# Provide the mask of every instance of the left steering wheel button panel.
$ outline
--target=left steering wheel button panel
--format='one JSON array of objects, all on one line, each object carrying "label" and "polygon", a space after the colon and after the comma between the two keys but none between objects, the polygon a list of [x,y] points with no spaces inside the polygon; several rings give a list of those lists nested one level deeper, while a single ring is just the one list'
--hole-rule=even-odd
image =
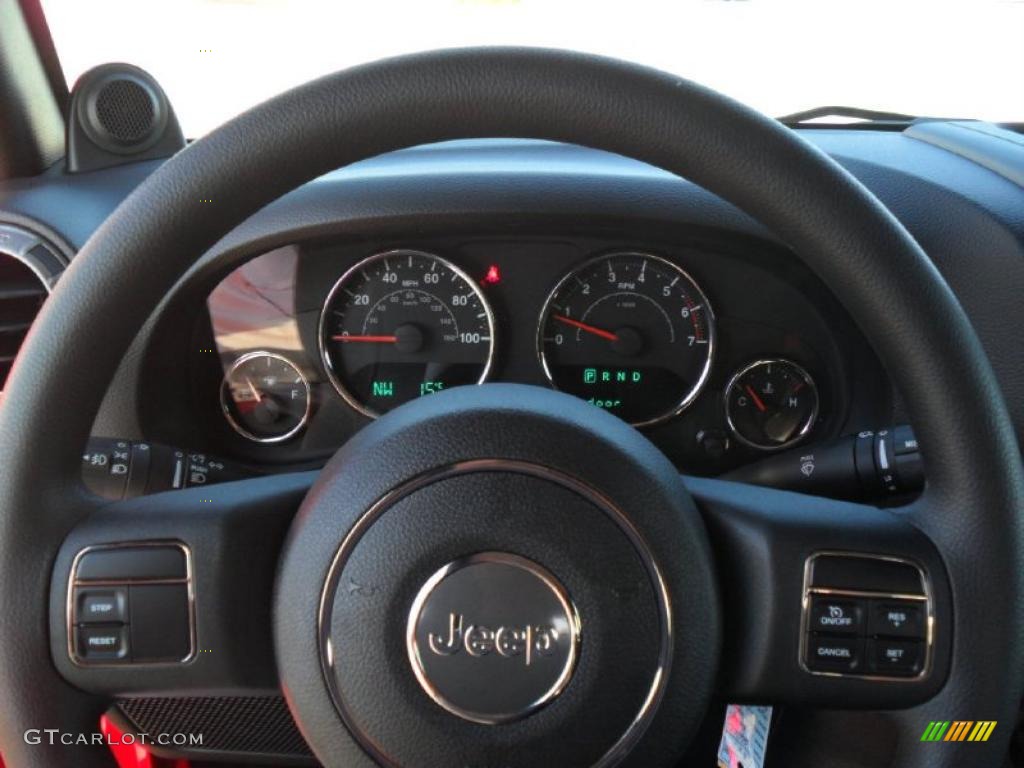
[{"label": "left steering wheel button panel", "polygon": [[179,542],[134,542],[130,544],[106,544],[84,549],[75,557],[68,589],[68,651],[73,662],[86,665],[180,663],[190,660],[195,652],[195,629],[192,573],[189,548]]}]

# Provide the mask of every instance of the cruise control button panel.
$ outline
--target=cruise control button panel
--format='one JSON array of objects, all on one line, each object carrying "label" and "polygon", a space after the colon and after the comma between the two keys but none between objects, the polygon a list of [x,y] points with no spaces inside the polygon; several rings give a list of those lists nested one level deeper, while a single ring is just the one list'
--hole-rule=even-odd
[{"label": "cruise control button panel", "polygon": [[78,665],[118,665],[187,662],[195,653],[195,623],[192,597],[191,552],[179,542],[133,542],[129,544],[101,545],[84,549],[75,558],[68,587],[68,648],[71,659]]},{"label": "cruise control button panel", "polygon": [[819,553],[808,559],[805,569],[803,624],[800,660],[802,667],[811,674],[858,676],[874,679],[909,679],[925,676],[929,668],[933,628],[928,620],[932,613],[932,599],[925,573],[916,564],[890,557],[852,553]]}]

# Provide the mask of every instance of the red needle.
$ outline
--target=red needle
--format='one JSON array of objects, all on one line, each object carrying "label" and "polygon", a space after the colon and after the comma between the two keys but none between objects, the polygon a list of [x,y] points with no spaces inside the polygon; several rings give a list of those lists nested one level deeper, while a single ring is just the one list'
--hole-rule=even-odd
[{"label": "red needle", "polygon": [[336,335],[331,338],[336,341],[347,342],[382,343],[397,343],[397,336],[393,335]]},{"label": "red needle", "polygon": [[554,319],[565,324],[575,327],[610,341],[617,341],[618,337],[615,333],[560,315],[553,315]]},{"label": "red needle", "polygon": [[755,391],[750,385],[746,385],[745,388],[748,393],[751,397],[755,404],[755,405],[760,412],[766,412],[767,408]]},{"label": "red needle", "polygon": [[262,402],[263,396],[253,383],[250,378],[246,377],[245,378],[246,383],[251,393],[255,398],[257,403]]}]

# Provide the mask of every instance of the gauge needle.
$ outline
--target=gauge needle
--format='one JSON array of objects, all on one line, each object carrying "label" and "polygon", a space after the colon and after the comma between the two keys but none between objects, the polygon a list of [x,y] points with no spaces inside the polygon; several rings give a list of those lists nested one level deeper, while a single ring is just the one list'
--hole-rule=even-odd
[{"label": "gauge needle", "polygon": [[560,315],[551,316],[557,321],[572,326],[610,341],[617,341],[619,337],[615,333]]},{"label": "gauge needle", "polygon": [[255,386],[250,378],[246,377],[245,378],[246,383],[250,391],[256,400],[258,402],[262,401],[262,396],[259,391]]},{"label": "gauge needle", "polygon": [[751,397],[758,410],[763,413],[767,411],[767,408],[755,391],[750,385],[746,385],[745,388],[748,393]]},{"label": "gauge needle", "polygon": [[332,339],[336,341],[347,342],[380,343],[397,343],[397,336],[393,335],[343,335],[334,335]]}]

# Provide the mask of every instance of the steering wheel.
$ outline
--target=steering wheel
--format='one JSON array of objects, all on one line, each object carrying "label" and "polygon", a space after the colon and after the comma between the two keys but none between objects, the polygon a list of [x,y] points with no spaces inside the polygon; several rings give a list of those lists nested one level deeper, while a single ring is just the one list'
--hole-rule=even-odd
[{"label": "steering wheel", "polygon": [[[714,92],[674,76],[608,59],[555,51],[491,49],[438,52],[383,61],[325,77],[255,107],[171,158],[131,194],[86,244],[57,287],[20,353],[0,410],[5,459],[0,469],[0,592],[5,610],[0,685],[7,702],[0,722],[4,759],[9,766],[86,766],[110,761],[103,745],[25,740],[29,728],[91,734],[112,696],[173,695],[280,685],[304,737],[324,765],[670,765],[681,757],[713,701],[768,702],[827,709],[885,711],[896,766],[996,765],[1005,754],[1022,691],[1024,478],[1012,425],[978,337],[946,283],[906,230],[857,180],[790,130]],[[768,225],[826,284],[862,329],[907,400],[926,463],[927,489],[910,506],[886,510],[714,480],[683,478],[646,438],[614,417],[566,395],[537,388],[499,384],[453,389],[400,407],[362,430],[317,474],[286,474],[111,503],[89,496],[80,482],[80,454],[108,383],[137,331],[197,256],[259,208],[321,173],[388,151],[447,139],[497,136],[549,139],[603,149],[648,162],[702,185]],[[88,548],[172,542],[186,560],[192,648],[185,662],[94,664],[76,662],[69,590]],[[925,613],[918,673],[901,676],[866,668],[819,674],[809,648],[808,604],[819,587],[904,595]],[[921,742],[930,721],[998,721],[987,742]]]}]

